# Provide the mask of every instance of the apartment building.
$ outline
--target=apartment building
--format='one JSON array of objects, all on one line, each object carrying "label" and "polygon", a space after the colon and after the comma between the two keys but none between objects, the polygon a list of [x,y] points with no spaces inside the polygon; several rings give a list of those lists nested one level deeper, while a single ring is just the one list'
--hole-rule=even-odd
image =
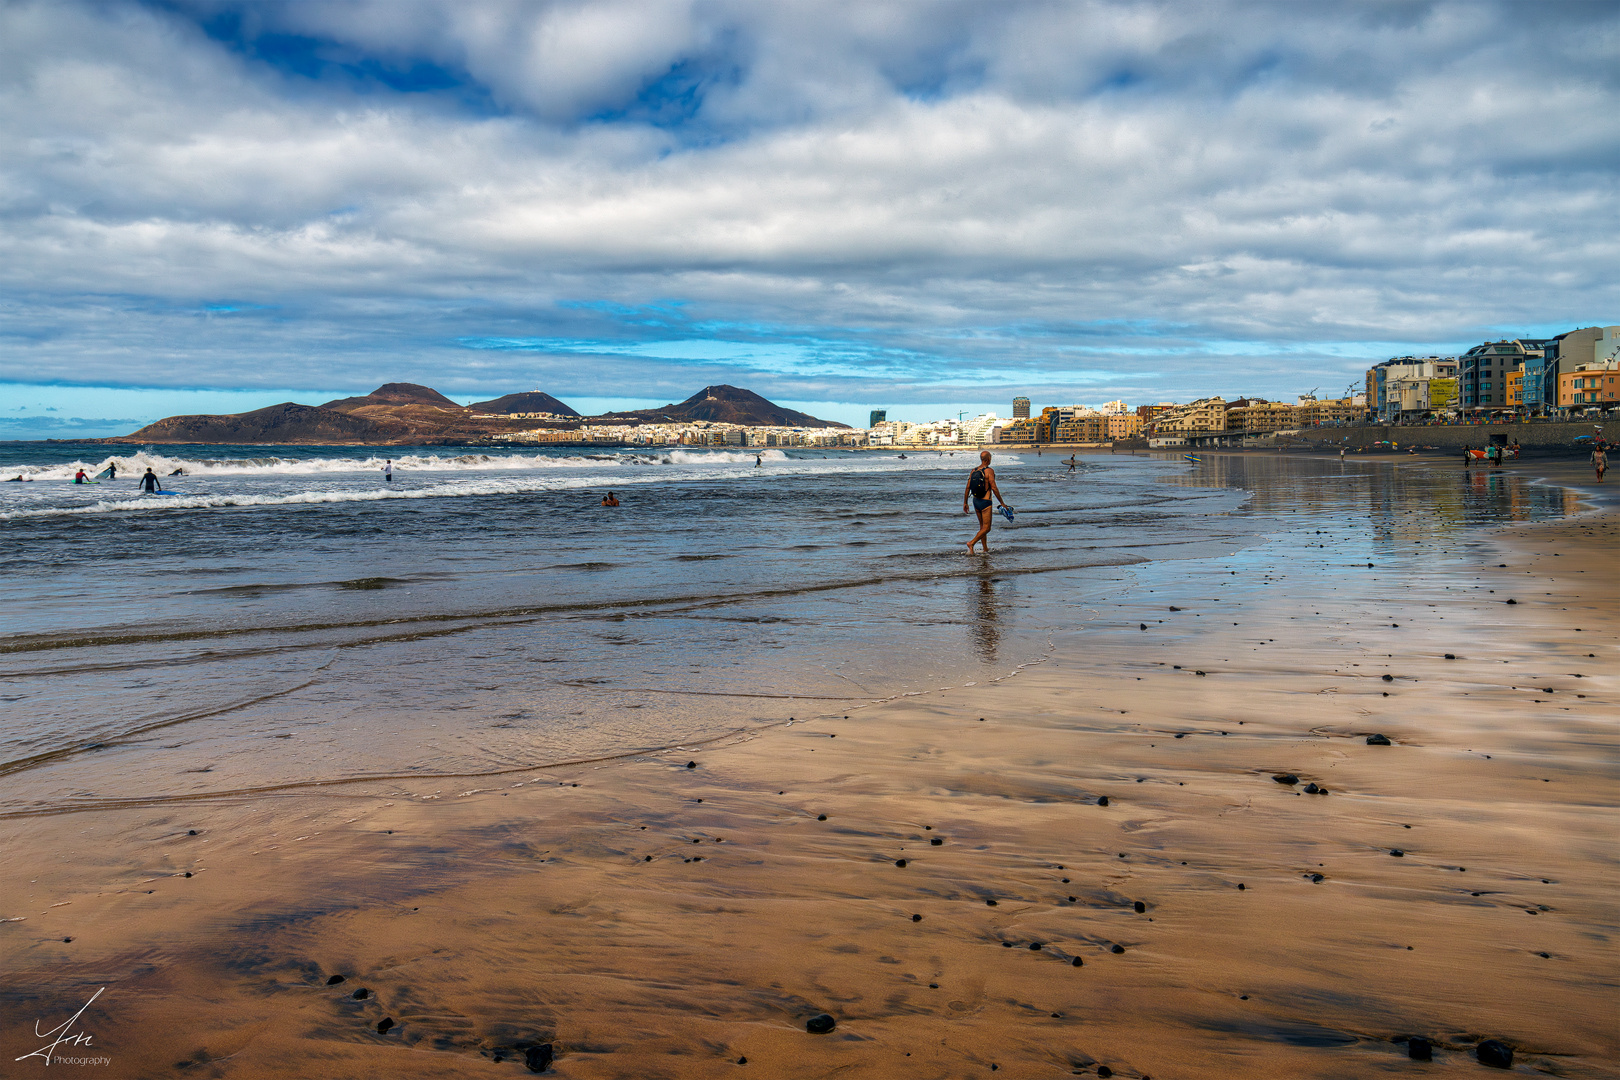
[{"label": "apartment building", "polygon": [[1161,436],[1172,436],[1192,434],[1205,434],[1226,431],[1228,406],[1223,398],[1217,396],[1198,400],[1189,404],[1170,407],[1156,417],[1153,426],[1154,434]]},{"label": "apartment building", "polygon": [[1235,402],[1227,410],[1226,429],[1231,431],[1250,432],[1270,432],[1299,427],[1298,407],[1281,402],[1271,402],[1260,399],[1250,399],[1240,402]]},{"label": "apartment building", "polygon": [[1581,365],[1568,372],[1558,374],[1557,404],[1560,408],[1583,411],[1597,409],[1607,412],[1620,405],[1620,359],[1610,359]]},{"label": "apartment building", "polygon": [[1351,423],[1361,419],[1365,411],[1365,398],[1359,402],[1354,398],[1320,400],[1303,396],[1296,410],[1298,427]]},{"label": "apartment building", "polygon": [[[1400,418],[1399,402],[1391,403],[1389,395],[1389,384],[1393,381],[1457,378],[1460,364],[1456,358],[1402,356],[1390,359],[1374,365],[1366,374],[1366,392],[1367,410],[1376,421],[1388,422]],[[1412,400],[1410,389],[1403,391],[1406,400]]]},{"label": "apartment building", "polygon": [[1543,359],[1543,351],[1538,342],[1521,339],[1510,339],[1494,342],[1487,342],[1469,349],[1460,359],[1458,376],[1460,381],[1460,406],[1464,412],[1506,411],[1509,407],[1507,396],[1509,373],[1525,366],[1527,358]]}]

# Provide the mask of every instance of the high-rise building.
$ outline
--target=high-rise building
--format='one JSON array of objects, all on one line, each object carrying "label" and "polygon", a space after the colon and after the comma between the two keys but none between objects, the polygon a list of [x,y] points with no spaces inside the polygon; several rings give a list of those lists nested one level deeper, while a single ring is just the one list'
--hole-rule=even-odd
[{"label": "high-rise building", "polygon": [[1030,416],[1031,405],[1030,400],[1026,397],[1014,397],[1012,406],[1014,419],[1028,419]]},{"label": "high-rise building", "polygon": [[886,410],[878,409],[873,409],[869,415],[869,427],[874,427],[886,421]]}]

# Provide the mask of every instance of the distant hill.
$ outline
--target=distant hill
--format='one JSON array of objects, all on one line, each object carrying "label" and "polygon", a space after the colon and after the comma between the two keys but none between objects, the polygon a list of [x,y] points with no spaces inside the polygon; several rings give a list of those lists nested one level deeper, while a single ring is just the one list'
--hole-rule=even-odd
[{"label": "distant hill", "polygon": [[[580,415],[561,401],[538,391],[508,395],[465,408],[430,388],[410,383],[388,383],[367,395],[334,400],[321,406],[284,403],[242,414],[173,416],[156,422],[129,435],[99,441],[111,443],[284,444],[343,444],[388,445],[477,441],[494,435],[531,429],[544,422],[480,416],[476,413],[549,412],[576,418]],[[700,420],[741,425],[822,428],[847,427],[778,406],[756,393],[731,386],[710,386],[685,401],[659,409],[607,414],[589,420],[602,423],[652,423]],[[578,428],[578,421],[550,421],[553,430]]]},{"label": "distant hill", "polygon": [[517,413],[549,413],[565,416],[580,416],[578,412],[563,402],[543,392],[532,391],[505,395],[496,399],[471,404],[466,408],[475,412],[504,414]]},{"label": "distant hill", "polygon": [[107,442],[229,444],[312,443],[317,444],[354,443],[387,443],[406,433],[404,426],[352,415],[336,410],[293,403],[283,403],[241,414],[175,416],[158,421],[131,434]]},{"label": "distant hill", "polygon": [[721,384],[707,387],[683,402],[656,409],[609,413],[595,419],[602,422],[629,421],[645,423],[676,422],[699,420],[740,425],[821,428],[848,428],[842,424],[819,419],[807,414],[783,408],[749,390]]},{"label": "distant hill", "polygon": [[459,410],[464,408],[429,387],[407,383],[387,383],[368,395],[339,399],[326,403],[319,407],[346,412],[365,407],[382,406],[423,405]]}]

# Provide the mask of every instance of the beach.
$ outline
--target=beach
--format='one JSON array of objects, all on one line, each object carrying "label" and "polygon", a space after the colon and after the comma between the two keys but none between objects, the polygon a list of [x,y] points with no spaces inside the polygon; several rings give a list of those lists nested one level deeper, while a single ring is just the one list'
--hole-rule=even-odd
[{"label": "beach", "polygon": [[[1137,501],[1093,500],[1044,532],[1029,461],[1003,472],[1009,499],[1032,510],[990,539],[1007,554],[848,585],[801,581],[794,597],[846,593],[859,615],[829,639],[807,624],[831,616],[799,599],[728,603],[755,622],[676,685],[664,637],[600,648],[589,661],[638,720],[618,722],[585,690],[555,698],[585,719],[546,731],[550,758],[519,760],[513,744],[428,725],[547,709],[548,698],[512,699],[491,662],[521,634],[569,633],[491,603],[462,653],[413,654],[313,619],[277,630],[275,664],[238,657],[168,713],[140,701],[151,724],[230,702],[253,743],[199,735],[165,758],[132,744],[125,781],[81,754],[36,769],[15,751],[1,830],[9,900],[0,925],[8,1062],[106,986],[79,1023],[116,1076],[512,1076],[538,1063],[562,1076],[1360,1077],[1411,1073],[1413,1037],[1431,1042],[1434,1067],[1475,1067],[1479,1043],[1499,1039],[1522,1071],[1577,1077],[1615,1076],[1615,517],[1608,496],[1571,465],[1529,462],[1469,474],[1441,461],[1238,461],[1213,456],[1194,467],[1166,458],[1135,474],[1089,474]],[[308,673],[288,656],[391,656],[369,679],[458,685],[430,714],[367,685],[365,663],[311,701],[346,718],[303,758],[286,749],[310,733],[279,710]],[[68,616],[42,606],[25,651],[5,654],[11,680],[63,723],[112,699],[27,684],[23,661],[68,655]],[[371,627],[393,617],[444,630],[472,617],[383,590],[358,590]],[[653,699],[680,735],[661,746],[640,719]],[[827,526],[843,536],[873,518],[869,504]],[[1183,492],[1202,509],[1153,501],[1150,489]],[[873,480],[943,489],[944,476]],[[192,625],[176,606],[164,649]],[[676,590],[663,590],[655,617],[668,627]],[[805,1031],[819,1013],[837,1022],[829,1034]],[[780,633],[792,660],[760,645]]]}]

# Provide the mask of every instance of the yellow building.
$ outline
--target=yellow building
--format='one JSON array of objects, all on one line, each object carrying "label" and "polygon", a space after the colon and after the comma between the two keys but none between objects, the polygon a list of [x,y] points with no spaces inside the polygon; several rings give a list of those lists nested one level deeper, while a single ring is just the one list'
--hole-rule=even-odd
[{"label": "yellow building", "polygon": [[1300,423],[1297,407],[1285,403],[1254,400],[1245,405],[1237,406],[1227,411],[1227,430],[1249,432],[1270,432],[1297,427]]},{"label": "yellow building", "polygon": [[1106,434],[1109,441],[1128,439],[1140,437],[1143,431],[1143,421],[1140,416],[1132,414],[1114,414],[1106,417]]},{"label": "yellow building", "polygon": [[1207,434],[1227,431],[1227,411],[1225,399],[1219,397],[1200,399],[1187,405],[1176,406],[1159,415],[1155,420],[1154,431],[1159,435]]},{"label": "yellow building", "polygon": [[1356,404],[1354,398],[1321,400],[1304,400],[1296,409],[1298,426],[1309,426],[1353,422],[1359,420],[1365,411],[1364,407]]},{"label": "yellow building", "polygon": [[[1525,369],[1522,362],[1517,368],[1506,375],[1506,401],[1508,406],[1515,409],[1522,405],[1522,391]],[[1431,403],[1433,396],[1433,391],[1431,386]]]}]

